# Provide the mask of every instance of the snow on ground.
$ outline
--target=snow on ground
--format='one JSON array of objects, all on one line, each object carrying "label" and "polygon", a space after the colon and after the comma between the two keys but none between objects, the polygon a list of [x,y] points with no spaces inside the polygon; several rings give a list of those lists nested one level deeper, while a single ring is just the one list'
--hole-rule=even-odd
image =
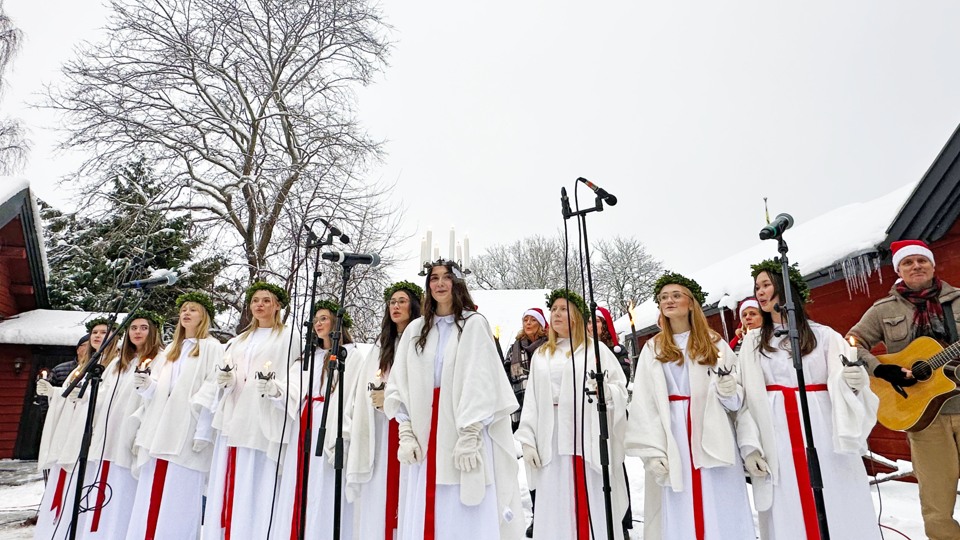
[{"label": "snow on ground", "polygon": [[[94,312],[37,309],[9,317],[0,321],[0,344],[44,345],[75,346],[79,339],[86,334],[85,325],[87,321],[100,317],[107,317],[111,314]],[[117,320],[122,322],[127,313],[120,313]]]},{"label": "snow on ground", "polygon": [[[36,463],[3,459],[0,463],[0,540],[12,540],[29,539],[33,537],[33,527],[22,527],[23,521],[35,513],[43,492],[43,479],[36,469]],[[888,540],[904,539],[920,540],[924,538],[917,488],[917,484],[893,481],[880,484],[878,493],[877,485],[872,488],[876,508],[880,509],[882,499],[881,524],[888,528],[883,529],[884,538]],[[629,475],[633,506],[634,528],[631,534],[631,540],[642,540],[643,467],[639,458],[628,457],[626,464]],[[526,481],[522,460],[520,460],[520,479],[527,520],[530,516],[530,498],[526,488]],[[960,515],[960,504],[955,509],[955,515]]]}]

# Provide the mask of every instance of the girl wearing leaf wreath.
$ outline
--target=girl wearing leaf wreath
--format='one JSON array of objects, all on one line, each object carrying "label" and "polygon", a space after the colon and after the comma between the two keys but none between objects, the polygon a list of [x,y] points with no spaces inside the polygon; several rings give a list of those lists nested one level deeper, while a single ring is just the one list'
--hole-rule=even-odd
[{"label": "girl wearing leaf wreath", "polygon": [[[279,387],[284,385],[288,368],[295,362],[300,346],[299,338],[281,320],[281,311],[289,304],[289,296],[285,290],[267,282],[259,281],[248,287],[245,293],[245,303],[250,311],[251,323],[247,329],[228,342],[221,369],[216,370],[216,380],[208,381],[207,394],[215,397],[209,405],[214,412],[213,427],[220,431],[216,441],[208,486],[203,535],[205,539],[229,538],[239,536],[266,539],[271,521],[271,510],[275,508],[275,483],[281,444],[272,442],[267,435],[271,427],[263,425],[276,420],[275,415],[261,415],[261,395],[277,395]],[[272,521],[279,521],[275,514]]]},{"label": "girl wearing leaf wreath", "polygon": [[509,416],[518,406],[497,352],[491,329],[485,318],[477,313],[459,266],[452,261],[439,260],[428,266],[422,317],[410,323],[400,338],[387,386],[384,406],[387,416],[399,422],[398,459],[408,466],[404,481],[403,503],[397,538],[401,540],[460,539],[466,530],[472,539],[517,539],[523,537],[524,521],[520,500],[517,463]]},{"label": "girl wearing leaf wreath", "polygon": [[[721,336],[710,329],[701,307],[706,295],[696,282],[679,274],[667,272],[655,284],[653,292],[661,313],[662,331],[646,343],[638,360],[626,442],[626,453],[643,459],[645,469],[644,538],[654,540],[755,539],[755,531],[743,474],[744,468],[760,476],[766,468],[756,427],[743,406],[743,392],[734,375],[735,356]],[[736,432],[729,413],[737,414]]]},{"label": "girl wearing leaf wreath", "polygon": [[[786,315],[775,308],[786,301],[779,261],[767,260],[752,266],[756,297],[761,309],[763,322],[759,329],[749,331],[744,337],[739,359],[746,403],[759,426],[773,483],[755,485],[754,490],[759,519],[760,537],[765,540],[789,538],[820,539],[813,493],[810,483],[798,402],[797,378],[788,337],[776,337],[774,331],[786,328]],[[831,538],[880,539],[880,535],[866,472],[860,456],[867,452],[866,439],[875,424],[878,399],[869,386],[866,370],[860,366],[844,366],[842,356],[852,360],[856,351],[834,329],[808,320],[804,304],[809,299],[809,290],[799,271],[792,266],[789,282],[795,302],[804,377],[812,427],[819,458],[828,525]]]},{"label": "girl wearing leaf wreath", "polygon": [[[341,309],[335,301],[321,300],[313,307],[313,329],[319,342],[314,356],[315,368],[311,404],[307,403],[308,372],[303,371],[303,358],[297,361],[289,368],[285,384],[268,385],[261,400],[262,414],[273,419],[263,424],[268,430],[267,436],[274,443],[284,443],[285,447],[277,506],[270,538],[284,540],[297,539],[302,514],[306,513],[305,539],[329,539],[333,537],[333,514],[335,494],[335,471],[334,466],[339,398],[339,392],[344,392],[343,436],[345,457],[349,449],[350,419],[357,381],[359,359],[348,329],[352,327],[352,318],[344,311],[340,358],[345,364],[343,385],[335,372],[321,456],[317,456],[318,438],[327,386],[329,351],[332,346],[330,334],[335,330],[337,312]],[[307,507],[301,509],[301,491],[304,466],[303,449],[307,441],[307,406],[312,406],[312,420]],[[341,486],[341,539],[353,538],[353,505],[345,498],[346,481]]]},{"label": "girl wearing leaf wreath", "polygon": [[121,343],[119,355],[104,371],[99,391],[89,456],[85,485],[93,488],[87,497],[88,511],[80,515],[78,537],[86,539],[104,539],[119,540],[125,538],[132,511],[138,483],[132,471],[136,462],[134,442],[140,423],[136,413],[143,401],[136,390],[134,378],[138,367],[156,358],[162,349],[161,335],[164,322],[162,316],[152,311],[142,310],[130,315],[131,322]]},{"label": "girl wearing leaf wreath", "polygon": [[137,415],[142,420],[135,439],[138,454],[134,474],[140,473],[127,536],[131,540],[141,540],[145,538],[170,539],[188,539],[200,537],[202,499],[212,456],[213,414],[208,406],[212,398],[205,383],[214,377],[216,366],[222,363],[223,345],[209,333],[215,313],[213,303],[207,295],[192,291],[177,298],[178,322],[171,342],[149,366],[149,372],[142,370],[134,373],[136,389],[144,401]]},{"label": "girl wearing leaf wreath", "polygon": [[[588,389],[595,395],[596,381],[587,374],[596,370],[595,349],[591,338],[585,335],[584,313],[589,311],[581,296],[566,289],[556,289],[547,296],[550,318],[547,341],[533,354],[520,422],[515,437],[521,443],[530,487],[538,491],[534,511],[536,518],[533,539],[589,540],[591,529],[601,537],[606,528],[600,448],[600,426],[596,405],[586,404]],[[608,404],[609,444],[613,515],[617,531],[627,507],[627,496],[623,465],[627,402],[626,378],[613,352],[601,344],[600,359],[605,376],[605,394]]]},{"label": "girl wearing leaf wreath", "polygon": [[[42,434],[38,457],[38,469],[49,469],[48,481],[40,505],[34,538],[49,538],[56,534],[65,534],[69,527],[74,496],[74,490],[78,482],[73,473],[80,449],[88,407],[86,401],[89,391],[80,396],[81,385],[77,385],[67,398],[62,397],[63,386],[53,386],[47,379],[40,378],[36,385],[37,395],[49,397],[49,407]],[[90,337],[82,354],[78,356],[80,362],[63,383],[67,386],[82,374],[95,353],[100,349],[111,328],[111,321],[103,316],[86,322],[86,328]],[[118,349],[114,346],[105,350],[99,361],[103,365],[108,365],[116,356]]]},{"label": "girl wearing leaf wreath", "polygon": [[413,283],[402,281],[393,284],[384,291],[385,310],[380,335],[373,350],[365,356],[359,375],[351,421],[351,441],[347,463],[347,495],[354,505],[356,529],[355,538],[366,540],[393,540],[397,530],[399,512],[401,465],[397,458],[399,442],[398,423],[387,418],[383,410],[385,386],[393,366],[400,337],[411,321],[420,317],[423,290]]}]

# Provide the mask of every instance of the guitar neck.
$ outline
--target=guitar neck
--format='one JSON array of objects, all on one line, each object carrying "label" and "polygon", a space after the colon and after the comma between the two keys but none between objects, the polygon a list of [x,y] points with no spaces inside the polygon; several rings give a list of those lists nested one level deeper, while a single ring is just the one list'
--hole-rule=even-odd
[{"label": "guitar neck", "polygon": [[959,342],[954,343],[939,353],[928,360],[928,362],[933,369],[938,369],[959,356],[960,356],[960,340]]}]

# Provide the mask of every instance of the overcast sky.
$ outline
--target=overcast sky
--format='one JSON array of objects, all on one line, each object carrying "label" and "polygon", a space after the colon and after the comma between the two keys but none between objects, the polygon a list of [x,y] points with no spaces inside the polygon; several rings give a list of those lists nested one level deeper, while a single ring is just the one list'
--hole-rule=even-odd
[{"label": "overcast sky", "polygon": [[[588,218],[592,240],[617,233],[636,236],[671,269],[690,272],[755,242],[763,221],[763,196],[769,197],[771,215],[789,211],[799,223],[844,204],[878,197],[922,176],[960,121],[959,2],[906,2],[899,0],[684,2],[496,0],[478,3],[419,0],[381,3],[395,43],[389,65],[372,86],[358,91],[361,118],[372,136],[386,140],[386,160],[370,178],[396,183],[396,195],[407,208],[403,232],[412,238],[400,247],[413,274],[421,236],[427,227],[444,239],[451,225],[471,237],[472,251],[532,234],[551,234],[562,226],[558,191],[582,175],[618,196],[620,204]],[[27,37],[0,104],[0,114],[20,117],[28,124],[35,147],[25,173],[41,196],[66,205],[67,190],[54,190],[54,181],[77,165],[75,157],[52,155],[57,119],[23,105],[45,83],[57,83],[59,67],[79,40],[98,40],[106,11],[97,0],[6,0],[6,10]],[[581,187],[581,201],[593,201]]]}]

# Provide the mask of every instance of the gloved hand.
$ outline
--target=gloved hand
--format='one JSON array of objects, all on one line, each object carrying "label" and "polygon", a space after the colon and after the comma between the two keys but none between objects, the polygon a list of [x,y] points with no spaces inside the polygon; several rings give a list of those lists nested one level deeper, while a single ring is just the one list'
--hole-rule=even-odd
[{"label": "gloved hand", "polygon": [[39,379],[36,383],[36,394],[39,396],[43,396],[48,397],[54,394],[56,390],[54,388],[58,389],[61,387],[54,387],[48,380],[44,379]]},{"label": "gloved hand", "polygon": [[717,378],[716,384],[716,388],[718,396],[725,398],[733,397],[736,393],[737,387],[737,382],[734,376],[730,374],[722,375]]},{"label": "gloved hand", "polygon": [[383,388],[378,390],[370,390],[369,393],[371,401],[372,406],[379,411],[383,411],[385,392]]},{"label": "gloved hand", "polygon": [[460,430],[458,439],[454,449],[455,466],[459,471],[469,472],[479,467],[482,467],[483,462],[482,457],[482,438],[481,433],[482,425],[478,422],[470,425]]},{"label": "gloved hand", "polygon": [[399,445],[397,457],[402,464],[409,465],[422,461],[423,455],[421,448],[413,431],[410,421],[400,422],[398,427],[399,441]]},{"label": "gloved hand", "polygon": [[522,445],[523,457],[524,461],[531,467],[535,469],[540,469],[542,464],[540,458],[539,454],[535,447],[530,445],[524,444]]},{"label": "gloved hand", "polygon": [[842,376],[845,383],[852,389],[859,392],[861,390],[868,384],[868,376],[866,370],[859,366],[845,366],[842,371]]},{"label": "gloved hand", "polygon": [[198,453],[203,451],[210,446],[210,442],[202,439],[194,439],[192,447],[193,451]]},{"label": "gloved hand", "polygon": [[236,384],[236,377],[235,370],[223,371],[225,370],[218,370],[217,377],[217,385],[225,389],[232,387]]},{"label": "gloved hand", "polygon": [[667,458],[652,458],[646,463],[647,471],[654,475],[655,480],[658,485],[663,486],[669,485],[670,481],[669,468]]},{"label": "gloved hand", "polygon": [[261,395],[262,397],[271,398],[279,397],[281,393],[279,386],[274,378],[268,379],[257,379],[257,390]]},{"label": "gloved hand", "polygon": [[144,391],[154,384],[152,377],[148,373],[144,372],[136,372],[133,377],[134,385],[137,390]]},{"label": "gloved hand", "polygon": [[914,385],[918,382],[915,378],[906,376],[905,369],[893,364],[881,364],[874,369],[874,376],[885,380],[896,386],[907,387]]},{"label": "gloved hand", "polygon": [[744,459],[744,465],[748,474],[753,477],[765,477],[769,472],[769,468],[767,463],[760,454],[760,451],[754,451]]}]

